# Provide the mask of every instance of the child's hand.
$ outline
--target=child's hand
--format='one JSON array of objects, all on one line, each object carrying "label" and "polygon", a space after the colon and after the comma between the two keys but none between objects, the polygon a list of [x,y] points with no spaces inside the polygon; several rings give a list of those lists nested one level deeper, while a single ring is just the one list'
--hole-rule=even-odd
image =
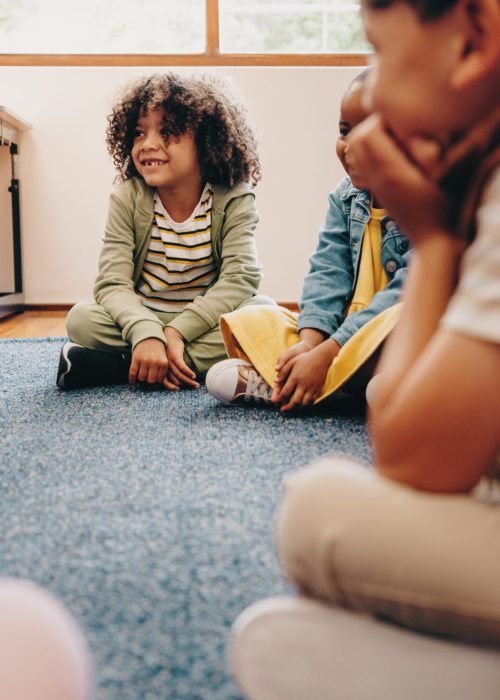
[{"label": "child's hand", "polygon": [[138,343],[133,350],[129,374],[129,383],[133,385],[137,381],[152,384],[157,384],[162,383],[166,375],[168,368],[168,362],[165,344],[160,340],[156,338],[148,338]]},{"label": "child's hand", "polygon": [[300,340],[291,347],[286,350],[279,358],[276,367],[277,376],[275,382],[280,385],[285,382],[292,367],[291,360],[297,356],[310,350],[325,341],[325,335],[316,329],[307,327],[302,329],[299,334]]},{"label": "child's hand", "polygon": [[276,366],[277,376],[275,382],[281,385],[287,378],[292,366],[291,361],[296,357],[301,354],[308,352],[312,349],[312,346],[301,340],[285,351],[279,358]]},{"label": "child's hand", "polygon": [[176,391],[182,386],[190,386],[194,388],[199,388],[199,384],[196,380],[196,375],[188,366],[184,360],[184,338],[173,328],[167,326],[163,331],[167,341],[168,372],[166,374],[163,384],[167,389]]},{"label": "child's hand", "polygon": [[331,338],[311,350],[297,355],[288,362],[290,366],[288,376],[284,384],[276,384],[271,399],[274,403],[282,403],[281,410],[284,412],[289,411],[299,406],[307,406],[314,402],[320,394],[323,387],[328,370],[333,360],[340,350],[340,346]]},{"label": "child's hand", "polygon": [[433,141],[415,137],[411,139],[405,151],[385,127],[379,115],[373,114],[350,132],[346,158],[363,176],[368,188],[390,213],[416,246],[429,236],[438,233],[451,235],[450,226],[451,202],[429,174],[440,153],[438,145]]}]

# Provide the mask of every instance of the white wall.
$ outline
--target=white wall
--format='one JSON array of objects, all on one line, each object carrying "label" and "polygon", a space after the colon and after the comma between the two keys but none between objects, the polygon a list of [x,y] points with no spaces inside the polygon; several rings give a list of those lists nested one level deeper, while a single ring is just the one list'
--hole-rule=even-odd
[{"label": "white wall", "polygon": [[[134,77],[167,69],[133,68],[53,68],[0,67],[0,102],[34,124],[33,131],[23,133],[20,143],[20,160],[25,298],[27,303],[71,303],[91,297],[109,196],[114,178],[114,171],[105,146],[106,115],[118,87]],[[282,301],[297,300],[325,211],[328,193],[344,174],[334,151],[340,98],[349,81],[359,72],[358,68],[245,68],[200,70],[219,73],[234,80],[254,111],[260,137],[263,178],[256,191],[261,220],[257,237],[258,253],[266,274],[260,290]]]}]

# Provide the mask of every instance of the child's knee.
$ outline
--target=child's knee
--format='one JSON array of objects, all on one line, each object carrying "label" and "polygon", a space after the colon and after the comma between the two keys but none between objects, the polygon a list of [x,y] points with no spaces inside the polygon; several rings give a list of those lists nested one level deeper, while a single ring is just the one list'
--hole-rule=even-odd
[{"label": "child's knee", "polygon": [[306,593],[338,600],[343,596],[338,587],[338,579],[344,564],[344,553],[349,547],[350,540],[359,528],[361,520],[359,502],[369,483],[373,481],[373,475],[368,468],[342,459],[325,459],[310,467],[299,471],[287,480],[284,497],[279,516],[277,535],[279,553],[285,572],[298,588]]},{"label": "child's knee", "polygon": [[2,579],[0,583],[0,697],[50,698],[54,700],[83,700],[90,696],[90,665],[83,637],[75,622],[61,604],[46,591],[29,582],[12,579]]},{"label": "child's knee", "polygon": [[81,302],[73,306],[66,319],[66,327],[69,339],[74,342],[87,347],[89,346],[88,338],[90,334],[89,331],[92,325],[92,307],[96,305],[86,302]]}]

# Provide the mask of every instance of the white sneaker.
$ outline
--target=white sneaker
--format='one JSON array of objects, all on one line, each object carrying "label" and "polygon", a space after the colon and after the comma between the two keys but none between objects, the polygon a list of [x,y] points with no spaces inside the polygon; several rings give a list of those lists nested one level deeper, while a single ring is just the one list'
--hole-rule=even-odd
[{"label": "white sneaker", "polygon": [[237,358],[224,360],[212,366],[206,376],[206,388],[213,397],[225,404],[246,402],[251,401],[269,403],[272,389],[263,378],[255,369],[251,363]]},{"label": "white sneaker", "polygon": [[369,407],[373,407],[374,398],[377,391],[377,387],[380,385],[381,379],[381,374],[379,373],[374,375],[368,383],[366,387],[365,394],[366,401]]},{"label": "white sneaker", "polygon": [[371,616],[346,610],[310,599],[291,598],[270,598],[256,603],[240,614],[233,626],[230,647],[230,662],[232,673],[246,697],[252,700],[423,700],[498,700],[500,683],[500,653],[496,650],[466,645],[414,632],[377,620]]}]

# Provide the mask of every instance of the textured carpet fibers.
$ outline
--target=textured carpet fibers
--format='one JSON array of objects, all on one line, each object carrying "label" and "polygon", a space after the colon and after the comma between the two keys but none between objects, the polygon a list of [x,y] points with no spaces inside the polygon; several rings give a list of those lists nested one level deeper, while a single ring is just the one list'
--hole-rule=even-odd
[{"label": "textured carpet fibers", "polygon": [[273,543],[273,526],[283,478],[287,473],[321,455],[334,451],[367,461],[369,455],[363,415],[327,413],[284,417],[273,409],[258,407],[223,407],[202,390],[173,394],[124,386],[67,392],[56,389],[55,376],[62,339],[0,340],[0,574],[29,578],[47,587],[66,604],[85,630],[94,663],[99,700],[196,700],[226,700],[240,697],[228,673],[226,655],[229,626],[239,612],[256,599],[290,590],[280,574]]}]

